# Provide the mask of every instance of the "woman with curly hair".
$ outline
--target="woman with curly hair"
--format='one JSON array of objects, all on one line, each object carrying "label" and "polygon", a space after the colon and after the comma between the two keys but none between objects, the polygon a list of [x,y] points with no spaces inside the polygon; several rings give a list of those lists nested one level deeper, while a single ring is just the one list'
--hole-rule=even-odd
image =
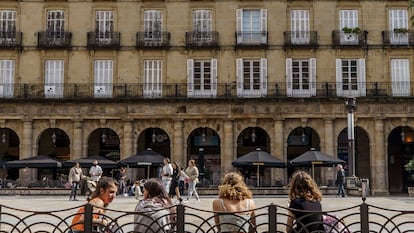
[{"label": "woman with curly hair", "polygon": [[309,174],[303,171],[299,171],[294,174],[290,183],[289,196],[290,203],[289,204],[289,215],[287,220],[286,231],[288,233],[293,232],[297,233],[312,232],[324,232],[322,213],[321,214],[322,208],[321,203],[322,195],[320,191],[315,182]]},{"label": "woman with curly hair", "polygon": [[237,233],[241,232],[245,233],[249,232],[256,227],[255,212],[256,205],[252,197],[252,193],[245,184],[241,175],[234,172],[225,174],[222,183],[219,187],[219,198],[213,201],[213,210],[215,213],[215,222],[219,233]]}]

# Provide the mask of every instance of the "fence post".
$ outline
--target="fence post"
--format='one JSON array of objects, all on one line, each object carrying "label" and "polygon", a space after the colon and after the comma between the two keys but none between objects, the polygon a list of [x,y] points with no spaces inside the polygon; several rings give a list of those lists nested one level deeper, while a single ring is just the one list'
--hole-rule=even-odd
[{"label": "fence post", "polygon": [[85,213],[84,214],[84,233],[92,233],[92,227],[93,223],[92,219],[93,215],[92,210],[93,209],[91,204],[87,203],[84,208]]},{"label": "fence post", "polygon": [[277,231],[277,210],[276,205],[272,204],[270,204],[268,211],[268,233],[276,233]]},{"label": "fence post", "polygon": [[177,219],[176,223],[177,233],[184,233],[184,224],[185,226],[184,219],[184,211],[185,213],[184,205],[180,204],[179,203],[176,207],[177,213]]},{"label": "fence post", "polygon": [[364,200],[363,202],[360,206],[360,219],[361,229],[361,233],[368,233],[369,231],[369,220],[368,209],[368,205],[367,205]]}]

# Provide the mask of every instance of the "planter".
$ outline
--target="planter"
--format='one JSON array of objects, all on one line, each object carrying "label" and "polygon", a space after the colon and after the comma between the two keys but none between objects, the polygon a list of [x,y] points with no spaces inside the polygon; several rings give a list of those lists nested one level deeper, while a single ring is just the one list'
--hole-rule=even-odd
[{"label": "planter", "polygon": [[414,187],[408,187],[408,193],[409,197],[414,197]]}]

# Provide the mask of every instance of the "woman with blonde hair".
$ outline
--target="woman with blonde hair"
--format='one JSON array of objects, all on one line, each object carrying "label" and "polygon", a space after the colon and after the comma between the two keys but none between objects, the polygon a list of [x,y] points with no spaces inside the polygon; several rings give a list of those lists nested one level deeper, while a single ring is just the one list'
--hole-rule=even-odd
[{"label": "woman with blonde hair", "polygon": [[199,176],[199,171],[197,167],[194,159],[192,159],[188,161],[188,166],[185,171],[186,175],[189,177],[188,184],[188,194],[187,201],[189,201],[194,193],[195,196],[196,198],[196,203],[199,203],[200,201],[199,196],[196,189],[196,186],[199,180],[198,178]]},{"label": "woman with blonde hair", "polygon": [[256,226],[255,211],[256,206],[254,201],[252,198],[252,193],[243,180],[243,177],[239,174],[231,171],[224,176],[222,183],[219,187],[219,198],[213,201],[213,211],[216,212],[215,219],[216,226],[221,233],[226,232],[230,233],[237,232],[248,232]]},{"label": "woman with blonde hair", "polygon": [[289,196],[289,215],[287,220],[286,231],[287,233],[294,232],[302,233],[307,232],[324,232],[322,213],[321,214],[322,208],[321,203],[322,195],[317,185],[310,175],[303,171],[299,171],[294,174],[290,183]]}]

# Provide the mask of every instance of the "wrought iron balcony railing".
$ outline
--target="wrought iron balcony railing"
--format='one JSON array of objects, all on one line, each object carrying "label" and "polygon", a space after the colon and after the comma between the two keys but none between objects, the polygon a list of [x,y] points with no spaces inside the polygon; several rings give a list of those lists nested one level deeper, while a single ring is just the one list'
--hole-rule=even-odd
[{"label": "wrought iron balcony railing", "polygon": [[366,48],[367,46],[367,36],[368,32],[366,31],[361,31],[357,33],[348,33],[344,32],[341,30],[336,30],[332,32],[332,37],[333,47],[338,48],[355,48],[357,47],[362,48]]},{"label": "wrought iron balcony railing", "polygon": [[388,31],[382,31],[383,45],[383,46],[394,47],[403,46],[405,47],[410,46],[414,46],[414,31],[410,30],[396,30],[392,31],[386,30]]},{"label": "wrought iron balcony railing", "polygon": [[120,49],[120,36],[121,36],[120,32],[88,32],[87,35],[87,45],[88,49]]},{"label": "wrought iron balcony railing", "polygon": [[235,33],[236,39],[236,46],[239,47],[264,47],[268,46],[268,32],[266,31],[256,31],[244,32],[239,31]]},{"label": "wrought iron balcony railing", "polygon": [[285,31],[284,34],[284,47],[287,48],[309,48],[313,49],[318,48],[318,38],[317,31]]},{"label": "wrought iron balcony railing", "polygon": [[0,48],[21,48],[22,46],[22,32],[10,32],[0,31]]},{"label": "wrought iron balcony railing", "polygon": [[215,31],[203,32],[199,32],[194,31],[190,32],[186,32],[186,46],[194,48],[195,47],[204,47],[208,48],[215,47],[219,47],[218,39],[219,33]]},{"label": "wrought iron balcony railing", "polygon": [[170,32],[137,32],[136,37],[136,47],[139,48],[167,48],[169,47],[170,37]]},{"label": "wrought iron balcony railing", "polygon": [[45,31],[41,31],[43,32],[38,32],[38,48],[59,48],[66,49],[71,48],[71,44],[72,34],[71,32],[63,32]]},{"label": "wrought iron balcony railing", "polygon": [[219,83],[210,90],[193,88],[191,92],[188,91],[189,85],[184,83],[180,84],[173,83],[169,84],[151,83],[142,84],[132,83],[109,83],[103,84],[85,83],[49,84],[45,85],[41,84],[0,84],[0,98],[9,100],[18,99],[69,99],[168,99],[243,99],[248,98],[263,99],[286,98],[320,98],[345,97],[404,98],[410,98],[414,97],[414,82],[385,82],[359,83],[351,85],[347,85],[343,83],[318,82],[300,86],[294,83],[279,82],[273,83],[268,83],[259,86],[267,88],[251,90],[250,88],[243,90],[238,89],[237,83]]}]

